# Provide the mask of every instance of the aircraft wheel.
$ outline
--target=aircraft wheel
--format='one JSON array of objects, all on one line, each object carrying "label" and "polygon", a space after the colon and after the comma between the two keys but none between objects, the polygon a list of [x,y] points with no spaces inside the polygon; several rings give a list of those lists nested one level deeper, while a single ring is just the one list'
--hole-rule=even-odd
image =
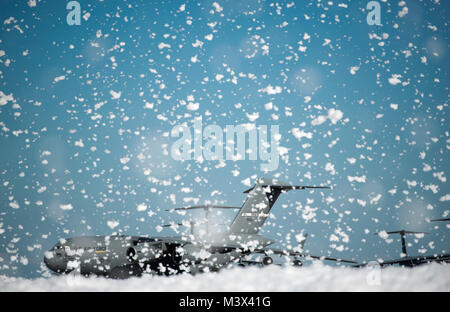
[{"label": "aircraft wheel", "polygon": [[303,265],[302,261],[298,260],[294,260],[293,263],[293,265],[299,267]]}]

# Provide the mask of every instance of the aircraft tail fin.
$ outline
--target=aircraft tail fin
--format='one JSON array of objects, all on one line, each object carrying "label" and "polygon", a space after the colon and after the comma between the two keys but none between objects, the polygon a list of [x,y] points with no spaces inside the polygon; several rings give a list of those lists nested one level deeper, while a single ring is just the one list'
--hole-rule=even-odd
[{"label": "aircraft tail fin", "polygon": [[300,250],[303,250],[308,236],[308,233],[305,233],[301,239],[301,240],[298,241],[298,246],[296,247]]},{"label": "aircraft tail fin", "polygon": [[243,193],[248,193],[248,197],[237,215],[231,225],[229,231],[230,234],[257,234],[267,218],[271,209],[278,198],[280,194],[288,191],[298,189],[302,190],[307,189],[320,188],[325,189],[330,187],[312,186],[301,186],[288,184],[275,179],[264,179],[258,179],[255,185]]}]

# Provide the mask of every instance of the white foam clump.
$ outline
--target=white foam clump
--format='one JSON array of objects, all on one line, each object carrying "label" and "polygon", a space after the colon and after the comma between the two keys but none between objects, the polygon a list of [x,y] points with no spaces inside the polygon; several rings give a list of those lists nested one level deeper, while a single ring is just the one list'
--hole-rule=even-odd
[{"label": "white foam clump", "polygon": [[226,269],[216,273],[206,273],[195,275],[185,274],[167,277],[146,275],[140,278],[132,278],[125,280],[112,280],[100,277],[91,277],[87,278],[77,275],[54,276],[47,278],[28,279],[0,276],[0,291],[199,291],[341,291],[450,291],[450,266],[435,263],[412,268],[389,267],[382,269],[366,268],[332,267],[318,263],[300,268],[271,266],[262,268],[255,267]]}]

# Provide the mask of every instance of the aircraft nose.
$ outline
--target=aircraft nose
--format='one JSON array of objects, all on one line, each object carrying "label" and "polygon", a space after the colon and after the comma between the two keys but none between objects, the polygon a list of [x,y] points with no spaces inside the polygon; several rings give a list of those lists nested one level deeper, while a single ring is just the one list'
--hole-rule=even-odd
[{"label": "aircraft nose", "polygon": [[67,262],[62,255],[58,255],[51,250],[45,253],[44,258],[44,262],[47,267],[52,271],[56,273],[60,273],[66,271],[67,267]]}]

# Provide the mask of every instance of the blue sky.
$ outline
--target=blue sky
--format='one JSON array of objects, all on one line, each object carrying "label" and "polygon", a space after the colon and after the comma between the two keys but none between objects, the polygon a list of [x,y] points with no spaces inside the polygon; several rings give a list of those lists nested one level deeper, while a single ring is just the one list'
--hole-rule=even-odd
[{"label": "blue sky", "polygon": [[[0,274],[32,277],[41,276],[43,253],[61,237],[92,234],[174,235],[172,228],[157,232],[158,225],[190,218],[169,213],[165,209],[209,201],[237,205],[243,204],[248,181],[264,176],[300,184],[333,186],[329,191],[291,192],[280,197],[262,233],[281,242],[290,240],[295,246],[295,234],[310,233],[305,248],[316,254],[327,254],[358,260],[399,257],[401,248],[398,237],[381,238],[373,233],[403,228],[431,232],[423,238],[409,237],[411,254],[449,252],[448,226],[425,221],[448,215],[449,188],[448,57],[448,3],[444,1],[381,1],[381,26],[369,26],[366,22],[366,1],[289,1],[281,3],[266,1],[81,1],[81,25],[69,26],[66,22],[66,1],[23,1],[2,1],[0,13],[0,143],[2,148],[0,154]],[[260,170],[260,161],[175,161],[170,156],[170,148],[175,140],[169,133],[176,124],[192,125],[193,119],[201,116],[205,125],[279,125],[281,135],[280,144],[286,151],[276,171],[265,173]],[[233,213],[225,212],[218,218],[223,222],[233,217]],[[340,112],[339,118],[324,118],[331,112]],[[142,203],[148,206],[144,212],[136,208]],[[263,92],[270,86],[280,92]],[[200,212],[191,217],[201,218]]]}]

